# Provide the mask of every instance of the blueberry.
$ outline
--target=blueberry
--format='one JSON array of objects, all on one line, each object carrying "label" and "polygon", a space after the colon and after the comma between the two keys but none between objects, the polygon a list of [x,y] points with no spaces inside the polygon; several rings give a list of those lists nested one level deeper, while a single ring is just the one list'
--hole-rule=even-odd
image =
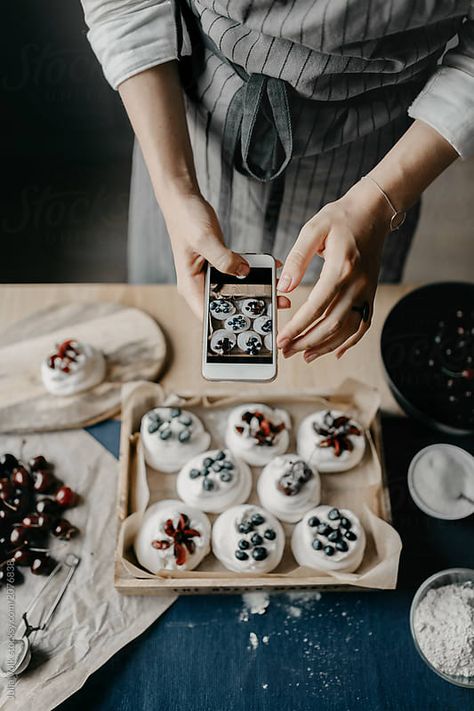
[{"label": "blueberry", "polygon": [[344,535],[346,539],[350,541],[354,541],[357,540],[357,536],[353,531],[347,530]]},{"label": "blueberry", "polygon": [[171,408],[170,412],[170,416],[173,418],[179,417],[181,414],[181,409],[179,408]]},{"label": "blueberry", "polygon": [[203,466],[206,467],[211,467],[211,464],[212,466],[214,460],[212,458],[208,457],[206,457],[203,461]]},{"label": "blueberry", "polygon": [[263,524],[265,521],[264,517],[260,514],[258,513],[251,515],[251,521],[253,524],[258,526],[259,525]]},{"label": "blueberry", "polygon": [[347,543],[343,540],[340,540],[336,542],[336,549],[339,551],[345,552],[348,551],[349,547]]},{"label": "blueberry", "polygon": [[313,549],[317,550],[321,550],[323,547],[323,545],[316,537],[312,542],[311,546],[312,544]]},{"label": "blueberry", "polygon": [[192,468],[189,473],[189,475],[191,479],[195,479],[198,478],[201,474],[201,473],[198,469],[194,468]]},{"label": "blueberry", "polygon": [[268,540],[274,540],[276,537],[276,532],[272,529],[266,529],[264,533],[264,537]]},{"label": "blueberry", "polygon": [[185,430],[184,430],[179,433],[178,438],[180,442],[184,442],[189,441],[191,437],[191,433],[189,429]]},{"label": "blueberry", "polygon": [[257,561],[261,561],[265,559],[268,555],[267,549],[265,547],[261,546],[256,546],[252,551],[252,557]]},{"label": "blueberry", "polygon": [[238,560],[243,561],[248,560],[248,556],[249,557],[247,553],[241,550],[236,550],[235,552],[235,556]]},{"label": "blueberry", "polygon": [[202,484],[204,490],[206,491],[210,491],[214,490],[215,486],[215,484],[213,480],[208,478],[204,478]]},{"label": "blueberry", "polygon": [[337,530],[333,530],[327,537],[329,541],[334,542],[340,539],[340,532]]},{"label": "blueberry", "polygon": [[254,533],[251,537],[251,542],[256,546],[260,546],[263,542],[263,538],[258,533]]},{"label": "blueberry", "polygon": [[238,531],[241,533],[246,534],[252,531],[253,527],[251,523],[247,521],[240,523],[238,527]]},{"label": "blueberry", "polygon": [[334,508],[330,510],[327,515],[328,519],[332,521],[336,520],[340,518],[340,513],[338,509],[336,508]]},{"label": "blueberry", "polygon": [[331,527],[324,523],[320,523],[317,527],[317,531],[320,535],[327,536],[331,533],[333,529]]},{"label": "blueberry", "polygon": [[245,550],[249,548],[250,548],[250,544],[247,540],[243,539],[241,539],[240,541],[239,539],[238,545],[240,549]]},{"label": "blueberry", "polygon": [[340,524],[343,527],[347,529],[351,528],[352,527],[352,523],[351,522],[348,518],[344,517],[341,517]]},{"label": "blueberry", "polygon": [[211,466],[211,469],[216,472],[218,472],[222,469],[222,465],[219,461],[215,461]]},{"label": "blueberry", "polygon": [[215,458],[216,460],[220,460],[225,459],[225,453],[223,450],[219,450],[215,456]]},{"label": "blueberry", "polygon": [[224,469],[232,469],[234,468],[234,464],[233,462],[229,460],[224,460],[226,461],[223,461],[222,465]]},{"label": "blueberry", "polygon": [[308,519],[308,526],[313,527],[315,527],[319,525],[320,523],[319,517],[313,516]]},{"label": "blueberry", "polygon": [[185,414],[186,415],[183,415],[179,418],[179,422],[185,426],[189,426],[192,424],[192,420],[190,416]]},{"label": "blueberry", "polygon": [[227,483],[231,481],[232,481],[233,477],[232,473],[228,471],[223,471],[222,473],[221,471],[220,477],[221,481]]},{"label": "blueberry", "polygon": [[327,545],[324,547],[324,551],[325,555],[330,556],[334,555],[335,551],[334,547],[330,545]]},{"label": "blueberry", "polygon": [[160,430],[159,435],[162,440],[166,440],[170,437],[171,437],[172,432],[170,428],[165,428],[167,429]]},{"label": "blueberry", "polygon": [[147,429],[150,434],[152,434],[158,431],[160,426],[160,422],[158,421],[153,421],[149,423]]},{"label": "blueberry", "polygon": [[207,467],[203,467],[201,470],[202,475],[204,476],[208,476],[209,474],[209,469]]}]

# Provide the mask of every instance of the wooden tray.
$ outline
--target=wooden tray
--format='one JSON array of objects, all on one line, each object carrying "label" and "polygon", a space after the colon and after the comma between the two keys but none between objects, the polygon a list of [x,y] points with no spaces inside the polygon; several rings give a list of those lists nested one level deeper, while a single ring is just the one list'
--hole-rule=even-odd
[{"label": "wooden tray", "polygon": [[[0,432],[12,432],[45,431],[84,427],[119,414],[122,384],[132,380],[153,380],[159,375],[166,358],[166,340],[158,324],[149,316],[138,309],[107,302],[62,304],[44,309],[13,325],[0,335]],[[41,362],[54,348],[55,344],[67,338],[75,338],[90,343],[104,352],[107,360],[107,371],[105,380],[93,389],[73,396],[59,397],[49,394],[42,383],[40,371]]]},{"label": "wooden tray", "polygon": [[[176,474],[164,474],[148,469],[147,477],[151,485],[150,500],[137,483],[140,479],[140,467],[144,467],[138,430],[141,417],[148,409],[164,402],[165,397],[158,385],[147,383],[133,386],[125,395],[123,404],[118,508],[119,532],[116,554],[115,585],[121,593],[153,595],[168,593],[234,593],[249,590],[321,589],[388,589],[395,588],[401,544],[398,534],[388,525],[391,521],[390,501],[383,462],[380,423],[377,408],[362,416],[371,418],[362,424],[367,424],[367,452],[360,466],[342,474],[322,474],[323,503],[353,508],[363,519],[368,536],[367,563],[362,562],[363,573],[335,577],[298,567],[287,550],[281,565],[271,574],[242,576],[224,569],[209,555],[195,571],[153,575],[141,568],[136,560],[131,543],[138,518],[149,503],[159,500],[161,490],[163,498],[179,498],[173,493]],[[232,393],[227,396],[212,396],[187,394],[166,399],[166,404],[178,404],[195,412],[202,419],[212,435],[212,448],[223,445],[206,418],[206,408],[218,413],[241,402],[264,402],[288,409],[294,424],[296,408],[299,413],[297,421],[310,412],[321,407],[321,393],[307,390],[293,393],[253,390],[248,392]],[[372,389],[350,380],[349,396],[341,390],[327,397],[324,403],[353,412],[361,420],[360,405]],[[351,478],[353,483],[347,493],[343,487]],[[261,468],[253,468],[254,482]],[[288,535],[294,526],[283,524]],[[254,490],[248,502],[257,502]],[[289,451],[294,451],[294,430]],[[216,516],[208,515],[212,523]],[[354,386],[357,394],[353,402]]]}]

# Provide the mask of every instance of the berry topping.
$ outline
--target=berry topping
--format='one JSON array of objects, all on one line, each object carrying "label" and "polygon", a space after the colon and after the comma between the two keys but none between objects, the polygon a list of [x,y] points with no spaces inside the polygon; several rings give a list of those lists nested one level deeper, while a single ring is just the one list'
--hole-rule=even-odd
[{"label": "berry topping", "polygon": [[323,547],[323,545],[320,540],[316,538],[316,539],[313,540],[311,546],[312,544],[313,549],[317,550],[321,550]]},{"label": "berry topping", "polygon": [[341,517],[340,524],[340,525],[346,529],[348,529],[352,527],[352,522],[346,517]]},{"label": "berry topping", "polygon": [[317,527],[317,533],[324,536],[328,536],[333,530],[330,526],[324,523],[320,523]]},{"label": "berry topping", "polygon": [[52,571],[56,565],[56,561],[51,557],[47,554],[37,554],[31,564],[30,568],[32,573],[38,575],[49,575]]},{"label": "berry topping", "polygon": [[266,529],[264,533],[264,537],[268,540],[274,540],[276,537],[276,532],[272,529]]},{"label": "berry topping", "polygon": [[34,482],[33,486],[35,491],[41,493],[51,493],[56,490],[60,483],[53,473],[53,472],[48,469],[46,470],[34,470]]},{"label": "berry topping", "polygon": [[170,411],[170,416],[173,418],[180,417],[181,415],[181,409],[176,407],[177,408],[171,408]]},{"label": "berry topping", "polygon": [[189,473],[189,475],[191,479],[195,479],[199,477],[201,474],[200,470],[196,469],[197,468],[192,468]]},{"label": "berry topping", "polygon": [[264,523],[265,523],[265,519],[260,513],[256,513],[251,516],[251,520],[252,524],[259,526],[260,525]]},{"label": "berry topping", "polygon": [[213,480],[209,478],[204,478],[202,484],[203,489],[206,491],[213,491],[215,488],[215,484]]},{"label": "berry topping", "polygon": [[335,551],[335,549],[334,547],[330,545],[325,545],[323,551],[324,549],[324,553],[326,556],[330,556],[334,555]]},{"label": "berry topping", "polygon": [[215,456],[215,460],[220,461],[224,459],[225,459],[226,455],[224,451],[223,450],[219,450]]},{"label": "berry topping", "polygon": [[159,430],[159,435],[162,440],[166,440],[170,438],[172,434],[171,428],[167,427],[167,428]]},{"label": "berry topping", "polygon": [[47,461],[44,456],[39,455],[30,459],[28,463],[30,470],[34,472],[40,470],[46,470],[51,469],[51,465]]},{"label": "berry topping", "polygon": [[257,561],[261,561],[267,558],[268,554],[268,552],[266,548],[262,546],[256,546],[252,551],[252,557]]},{"label": "berry topping", "polygon": [[68,339],[59,344],[56,345],[56,352],[49,356],[47,362],[49,368],[59,370],[66,374],[70,374],[72,365],[78,362],[78,358],[81,354],[82,350],[78,342],[73,339]]},{"label": "berry topping", "polygon": [[253,529],[253,524],[248,521],[244,521],[238,525],[238,529],[239,533],[246,534],[252,531]]},{"label": "berry topping", "polygon": [[353,443],[350,438],[352,436],[361,436],[362,434],[360,430],[349,417],[341,416],[334,418],[330,411],[326,411],[322,425],[316,422],[312,424],[314,431],[322,438],[317,445],[322,448],[333,448],[335,456],[338,457],[342,455],[344,451],[353,451]]},{"label": "berry topping", "polygon": [[0,458],[0,474],[11,474],[14,468],[18,466],[19,463],[17,458],[13,455],[9,453],[4,453]]},{"label": "berry topping", "polygon": [[293,496],[299,493],[303,487],[313,476],[312,470],[301,460],[296,460],[298,461],[291,462],[289,467],[279,479],[277,483],[277,489],[286,496]]},{"label": "berry topping", "polygon": [[189,429],[181,431],[178,435],[178,440],[181,442],[185,442],[190,440],[191,436],[191,431]]},{"label": "berry topping", "polygon": [[245,550],[250,548],[250,544],[247,540],[243,539],[241,539],[240,541],[239,539],[238,545],[240,549]]},{"label": "berry topping", "polygon": [[339,530],[335,530],[328,534],[327,536],[328,540],[332,542],[338,541],[340,537],[340,533]]},{"label": "berry topping", "polygon": [[347,530],[344,534],[344,536],[347,540],[352,541],[358,540],[357,539],[357,535],[351,530]]},{"label": "berry topping", "polygon": [[62,540],[69,540],[75,536],[79,533],[78,529],[65,519],[61,519],[57,521],[52,530],[53,535],[58,538]]},{"label": "berry topping", "polygon": [[75,506],[78,502],[78,496],[70,487],[66,486],[61,486],[58,490],[55,495],[55,499],[58,504],[63,508],[70,508]]},{"label": "berry topping", "polygon": [[327,515],[328,519],[332,521],[336,520],[340,518],[340,513],[338,509],[336,508],[334,508],[330,510]]},{"label": "berry topping", "polygon": [[312,527],[316,527],[319,526],[320,522],[319,518],[317,516],[313,516],[308,519],[308,526]]},{"label": "berry topping", "polygon": [[[247,436],[256,440],[257,445],[262,446],[273,446],[275,439],[279,433],[286,429],[285,423],[275,424],[264,416],[260,411],[247,411],[242,414],[242,420],[247,426]],[[236,425],[235,429],[238,434],[243,435],[246,431],[244,426]]]},{"label": "berry topping", "polygon": [[220,475],[220,478],[222,482],[227,483],[233,480],[233,474],[229,471],[222,471]]},{"label": "berry topping", "polygon": [[348,551],[349,547],[345,540],[337,540],[335,546],[336,544],[336,549],[339,551],[344,552]]},{"label": "berry topping", "polygon": [[198,531],[190,527],[190,521],[188,516],[184,513],[180,513],[177,525],[175,526],[172,519],[168,519],[165,523],[164,528],[164,532],[169,539],[154,540],[150,543],[155,549],[160,550],[168,549],[173,545],[173,553],[178,567],[185,563],[189,554],[193,554],[195,550],[195,542],[193,539],[201,535]]},{"label": "berry topping", "polygon": [[236,550],[235,552],[235,556],[238,560],[243,561],[248,560],[249,557],[247,553],[242,550]]},{"label": "berry topping", "polygon": [[33,480],[32,476],[25,467],[20,465],[14,469],[11,476],[11,480],[16,486],[20,488],[29,489],[33,487]]},{"label": "berry topping", "polygon": [[257,546],[261,545],[263,542],[263,538],[258,533],[254,533],[251,537],[251,543]]}]

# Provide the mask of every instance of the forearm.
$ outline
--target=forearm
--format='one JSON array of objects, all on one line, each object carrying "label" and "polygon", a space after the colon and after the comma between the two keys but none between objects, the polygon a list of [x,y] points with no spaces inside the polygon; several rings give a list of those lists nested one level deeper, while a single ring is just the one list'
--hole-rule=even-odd
[{"label": "forearm", "polygon": [[169,199],[174,194],[198,192],[193,156],[186,119],[183,96],[175,61],[162,64],[140,73],[123,82],[118,89],[143,153],[157,199],[164,210]]},{"label": "forearm", "polygon": [[[456,150],[436,131],[422,121],[416,120],[393,147],[375,167],[368,173],[385,191],[398,211],[403,211],[415,204],[423,192],[458,156]],[[367,184],[367,189],[374,187]]]}]

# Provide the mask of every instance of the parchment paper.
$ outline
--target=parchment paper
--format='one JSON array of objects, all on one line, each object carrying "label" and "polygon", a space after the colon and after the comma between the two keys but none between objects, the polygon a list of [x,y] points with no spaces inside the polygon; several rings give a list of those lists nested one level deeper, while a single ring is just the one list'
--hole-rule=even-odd
[{"label": "parchment paper", "polygon": [[[321,474],[322,491],[321,503],[352,509],[359,516],[367,534],[367,544],[363,561],[357,572],[351,574],[334,572],[323,574],[311,569],[298,566],[291,553],[289,542],[294,525],[283,524],[288,538],[282,561],[272,573],[255,577],[257,583],[286,577],[289,585],[303,578],[311,578],[311,584],[324,586],[342,584],[367,588],[395,588],[401,545],[399,534],[382,518],[384,497],[381,465],[370,429],[379,407],[379,396],[376,390],[354,380],[348,380],[327,398],[312,392],[270,392],[256,388],[246,391],[243,385],[240,394],[227,397],[192,396],[187,398],[171,395],[166,398],[161,387],[151,383],[129,384],[124,392],[123,411],[123,427],[129,427],[132,434],[131,446],[135,454],[131,458],[129,510],[132,514],[123,521],[119,536],[118,555],[126,575],[137,579],[170,578],[186,580],[192,588],[193,582],[209,580],[210,587],[239,580],[242,576],[226,570],[211,553],[196,570],[172,573],[165,571],[155,576],[140,567],[133,553],[133,542],[146,506],[161,499],[176,498],[176,475],[158,472],[145,465],[138,431],[142,415],[149,409],[160,404],[180,404],[198,415],[212,436],[210,449],[224,446],[224,435],[229,412],[236,404],[247,402],[262,402],[285,408],[290,414],[292,427],[289,451],[295,451],[295,435],[302,419],[315,410],[331,407],[345,411],[357,419],[366,430],[366,452],[360,464],[345,473]],[[259,503],[255,484],[262,468],[252,467],[254,485],[248,502]],[[217,516],[208,515],[212,522]]]},{"label": "parchment paper", "polygon": [[[26,459],[40,452],[56,465],[57,475],[84,497],[81,504],[67,512],[66,517],[82,530],[79,537],[68,542],[55,541],[55,548],[51,547],[56,558],[61,559],[69,552],[75,551],[82,559],[46,634],[36,637],[37,651],[27,672],[18,678],[14,688],[15,698],[9,698],[8,680],[0,679],[0,708],[24,710],[28,708],[49,711],[80,688],[88,677],[120,649],[141,633],[171,605],[176,596],[169,595],[158,598],[124,597],[116,591],[113,584],[114,549],[116,542],[116,522],[117,460],[86,432],[79,430],[22,436],[0,435],[0,452],[9,451]],[[37,577],[26,571],[24,584],[14,589],[14,598],[10,606],[6,587],[0,588],[0,635],[2,641],[7,638],[9,614],[13,613],[16,623],[45,579],[42,575]]]}]

